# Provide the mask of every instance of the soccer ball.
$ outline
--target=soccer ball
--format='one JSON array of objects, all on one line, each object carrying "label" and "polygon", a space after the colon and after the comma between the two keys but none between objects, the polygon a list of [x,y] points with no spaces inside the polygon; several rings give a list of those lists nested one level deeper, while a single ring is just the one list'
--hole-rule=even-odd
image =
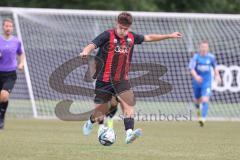
[{"label": "soccer ball", "polygon": [[116,140],[116,135],[113,129],[111,128],[105,127],[101,130],[103,130],[100,134],[98,138],[98,139],[100,143],[101,144],[105,146],[111,146]]}]

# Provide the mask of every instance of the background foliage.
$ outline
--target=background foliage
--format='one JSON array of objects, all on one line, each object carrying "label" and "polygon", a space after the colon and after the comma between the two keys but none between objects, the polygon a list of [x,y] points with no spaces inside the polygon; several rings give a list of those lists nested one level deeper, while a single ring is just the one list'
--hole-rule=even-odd
[{"label": "background foliage", "polygon": [[103,10],[117,10],[140,11],[151,11],[172,12],[188,12],[211,13],[233,13],[235,14],[240,13],[240,0],[30,0],[26,1],[20,0],[0,0],[0,6],[19,7],[47,8],[55,8],[76,9],[80,9]]}]

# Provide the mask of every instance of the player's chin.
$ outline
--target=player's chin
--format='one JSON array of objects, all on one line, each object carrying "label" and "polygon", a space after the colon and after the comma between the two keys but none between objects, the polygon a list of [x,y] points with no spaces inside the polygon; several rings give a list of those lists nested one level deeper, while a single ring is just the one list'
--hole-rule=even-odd
[{"label": "player's chin", "polygon": [[7,35],[11,35],[13,33],[10,31],[6,31],[5,34]]},{"label": "player's chin", "polygon": [[119,37],[124,37],[126,35],[124,34],[119,34]]}]

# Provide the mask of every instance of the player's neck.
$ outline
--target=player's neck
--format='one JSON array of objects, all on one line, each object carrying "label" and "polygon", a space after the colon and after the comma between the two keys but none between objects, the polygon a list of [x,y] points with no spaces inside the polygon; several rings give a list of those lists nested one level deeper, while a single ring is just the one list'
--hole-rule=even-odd
[{"label": "player's neck", "polygon": [[198,53],[201,55],[199,56],[206,56],[207,55],[207,51],[206,53],[200,53],[202,52]]},{"label": "player's neck", "polygon": [[12,36],[13,35],[9,35],[5,34],[3,36],[5,40],[9,40]]},{"label": "player's neck", "polygon": [[118,34],[116,27],[114,30],[116,36],[120,37],[118,38],[123,38],[127,36],[128,35],[122,35],[122,36]]}]

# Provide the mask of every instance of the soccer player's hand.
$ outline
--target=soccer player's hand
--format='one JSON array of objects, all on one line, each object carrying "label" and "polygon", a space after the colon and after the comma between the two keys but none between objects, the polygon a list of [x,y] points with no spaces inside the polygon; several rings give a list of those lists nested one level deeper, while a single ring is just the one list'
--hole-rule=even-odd
[{"label": "soccer player's hand", "polygon": [[18,69],[21,71],[25,70],[24,69],[24,65],[25,64],[21,63],[18,65]]},{"label": "soccer player's hand", "polygon": [[88,57],[88,53],[84,52],[82,52],[81,51],[80,56],[82,59],[86,59]]},{"label": "soccer player's hand", "polygon": [[170,34],[170,38],[181,38],[182,37],[182,33],[178,32],[174,32]]},{"label": "soccer player's hand", "polygon": [[222,81],[220,76],[216,76],[215,79],[215,81],[217,85],[221,84]]},{"label": "soccer player's hand", "polygon": [[198,83],[202,83],[202,79],[201,76],[197,75],[195,78],[195,79]]}]

